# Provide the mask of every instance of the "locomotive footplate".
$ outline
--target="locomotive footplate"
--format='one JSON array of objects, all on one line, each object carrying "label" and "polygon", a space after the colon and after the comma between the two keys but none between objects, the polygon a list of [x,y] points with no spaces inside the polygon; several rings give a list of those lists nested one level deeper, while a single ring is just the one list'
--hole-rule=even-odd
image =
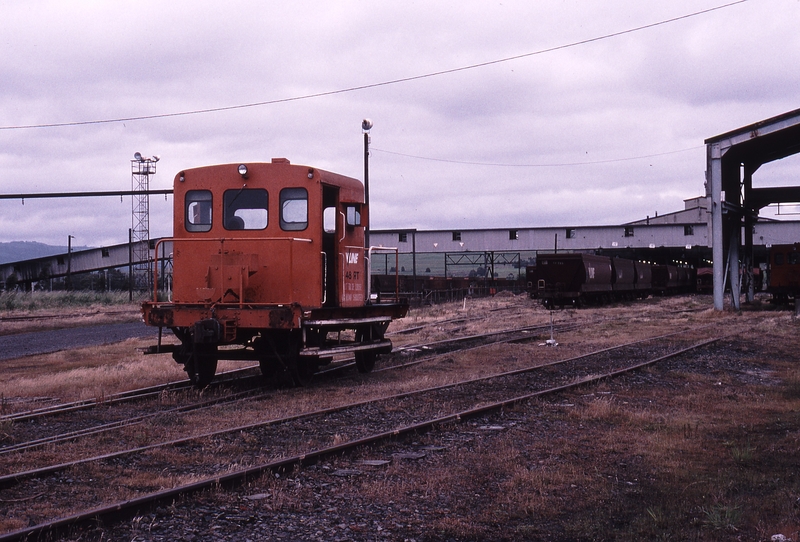
[{"label": "locomotive footplate", "polygon": [[[314,357],[323,358],[339,354],[360,353],[375,355],[392,352],[392,342],[384,337],[385,331],[391,321],[391,316],[381,315],[370,317],[336,318],[320,318],[303,320],[302,325],[304,346],[298,354],[302,357]],[[354,339],[342,339],[342,332],[355,332]],[[328,338],[328,334],[335,335],[334,339]]]},{"label": "locomotive footplate", "polygon": [[298,353],[302,357],[311,357],[311,358],[332,356],[339,354],[344,354],[358,352],[370,352],[376,354],[390,353],[393,346],[391,340],[383,339],[384,340],[375,341],[368,344],[344,344],[340,346],[336,346],[327,348],[313,347],[303,349]]}]

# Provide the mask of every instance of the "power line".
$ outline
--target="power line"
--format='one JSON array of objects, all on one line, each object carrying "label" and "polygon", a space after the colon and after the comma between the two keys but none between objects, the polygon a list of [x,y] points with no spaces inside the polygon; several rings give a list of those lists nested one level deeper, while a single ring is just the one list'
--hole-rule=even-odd
[{"label": "power line", "polygon": [[0,126],[0,130],[12,130],[67,127],[158,119],[228,111],[311,99],[369,89],[446,75],[512,61],[579,46],[645,30],[698,16],[744,3],[749,0],[737,0],[726,4],[617,32],[573,42],[536,51],[470,65],[375,83],[349,87],[340,89],[285,98],[228,106],[160,114],[81,121],[10,126]]},{"label": "power line", "polygon": [[705,148],[705,145],[677,150],[647,155],[612,159],[578,162],[552,163],[522,164],[483,162],[465,161],[421,156],[385,150],[373,147],[369,150],[410,158],[422,160],[467,165],[497,167],[538,168],[555,167],[580,166],[622,162],[657,157],[674,154]]}]

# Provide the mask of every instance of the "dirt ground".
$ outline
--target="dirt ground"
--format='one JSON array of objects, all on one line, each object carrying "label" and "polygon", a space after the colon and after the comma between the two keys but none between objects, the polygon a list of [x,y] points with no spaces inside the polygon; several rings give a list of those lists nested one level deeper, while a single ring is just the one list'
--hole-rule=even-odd
[{"label": "dirt ground", "polygon": [[[286,477],[266,478],[235,491],[203,495],[198,499],[141,515],[133,521],[75,539],[182,540],[499,540],[800,540],[800,324],[791,310],[777,310],[762,302],[738,312],[714,312],[708,295],[640,301],[629,305],[554,312],[554,321],[579,323],[576,329],[556,335],[559,346],[503,347],[482,360],[453,356],[418,370],[421,374],[491,370],[496,363],[504,368],[529,364],[534,358],[570,356],[683,327],[720,326],[731,334],[714,344],[633,374],[520,406],[485,419],[473,420],[347,457],[336,458]],[[420,331],[392,337],[397,345],[444,338],[454,333],[452,326],[432,324],[459,316],[469,317],[456,333],[550,321],[550,313],[521,295],[418,309],[391,329],[418,327]],[[164,371],[149,375],[145,366],[124,354],[119,365],[137,373],[102,385],[106,394],[131,383],[168,378]],[[37,362],[27,361],[25,396],[63,396],[57,388],[36,389],[35,382],[48,374],[46,356]],[[0,381],[4,400],[24,400],[16,380]],[[410,459],[392,461],[384,467],[365,467],[361,459],[392,458],[394,453]],[[64,374],[76,368],[62,358],[51,367]]]}]

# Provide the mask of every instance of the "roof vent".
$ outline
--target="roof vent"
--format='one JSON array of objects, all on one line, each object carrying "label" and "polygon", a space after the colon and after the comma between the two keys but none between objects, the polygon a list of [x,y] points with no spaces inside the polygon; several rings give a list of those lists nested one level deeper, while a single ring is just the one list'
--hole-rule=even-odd
[{"label": "roof vent", "polygon": [[290,161],[286,158],[272,158],[271,162],[274,164],[290,164]]}]

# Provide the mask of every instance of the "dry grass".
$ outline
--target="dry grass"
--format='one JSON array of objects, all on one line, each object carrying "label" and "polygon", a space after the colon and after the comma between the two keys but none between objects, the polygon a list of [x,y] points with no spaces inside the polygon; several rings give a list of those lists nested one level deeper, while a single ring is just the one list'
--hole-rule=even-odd
[{"label": "dry grass", "polygon": [[[0,376],[0,395],[5,403],[24,404],[34,400],[50,399],[64,402],[88,399],[102,400],[106,396],[122,391],[185,379],[186,375],[183,370],[169,355],[145,356],[138,350],[151,343],[141,339],[132,339],[115,344],[70,350],[3,361],[4,368]],[[240,366],[231,362],[220,362],[219,371],[228,370]]]},{"label": "dry grass", "polygon": [[40,331],[51,329],[106,323],[129,322],[141,320],[140,302],[136,300],[130,302],[128,292],[89,292],[71,291],[67,292],[0,292],[0,335]]},{"label": "dry grass", "polygon": [[[471,428],[474,438],[447,445],[447,451],[421,469],[418,465],[393,464],[383,475],[370,477],[353,490],[367,501],[411,509],[416,505],[427,510],[416,524],[412,514],[408,521],[434,539],[478,540],[769,540],[775,533],[800,541],[800,479],[797,468],[797,451],[800,446],[800,369],[796,352],[800,351],[800,325],[787,313],[744,313],[738,316],[705,310],[669,316],[651,306],[651,316],[640,319],[641,326],[610,324],[590,336],[573,334],[562,339],[566,348],[647,336],[669,324],[686,322],[698,325],[727,321],[735,335],[681,370],[649,369],[641,374],[652,384],[631,386],[623,381],[601,383],[581,392],[517,409],[526,418],[493,435]],[[463,362],[480,372],[477,358],[453,356],[455,368]],[[442,444],[432,434],[416,444]],[[536,347],[527,347],[532,357]]]},{"label": "dry grass", "polygon": [[[668,371],[661,366],[641,372],[635,377],[597,384],[571,394],[519,406],[506,412],[503,431],[485,431],[477,424],[456,427],[444,442],[445,450],[429,456],[421,463],[394,462],[382,471],[351,480],[351,499],[399,511],[410,536],[418,539],[493,540],[765,540],[778,533],[800,541],[800,475],[797,468],[797,451],[800,447],[800,326],[789,313],[745,311],[740,315],[710,311],[708,298],[695,297],[654,300],[629,305],[556,313],[556,321],[596,322],[557,336],[559,348],[542,348],[535,342],[519,345],[499,345],[447,356],[398,372],[381,372],[299,390],[275,390],[267,400],[244,404],[236,415],[243,420],[253,416],[270,417],[445,383],[472,375],[492,373],[577,355],[604,346],[659,335],[669,328],[725,323],[737,334],[695,355],[692,362]],[[0,393],[7,397],[90,398],[133,387],[183,378],[182,369],[168,356],[141,357],[134,349],[141,343],[130,341],[117,345],[8,362],[0,380]],[[393,330],[440,322],[414,334],[393,336],[395,344],[449,338],[457,325],[463,334],[549,321],[549,313],[524,297],[474,301],[416,310]],[[265,478],[263,491],[270,496],[259,503],[271,511],[303,510],[308,504],[284,481]],[[442,445],[440,433],[416,436],[415,445]],[[451,325],[441,321],[464,316],[477,320]],[[185,418],[187,426],[200,421]]]}]

